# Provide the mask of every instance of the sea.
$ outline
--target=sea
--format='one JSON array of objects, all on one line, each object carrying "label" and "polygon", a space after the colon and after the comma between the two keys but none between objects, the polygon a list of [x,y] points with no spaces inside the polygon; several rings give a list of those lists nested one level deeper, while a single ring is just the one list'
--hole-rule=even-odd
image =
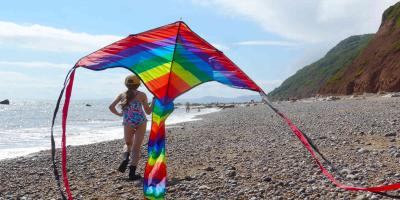
[{"label": "sea", "polygon": [[[40,100],[20,101],[13,102],[9,105],[0,105],[0,160],[24,156],[43,150],[47,150],[51,148],[50,143],[50,135],[51,121],[55,106],[55,101]],[[72,100],[70,106],[67,124],[67,145],[82,145],[95,143],[123,138],[122,118],[111,113],[108,108],[112,100]],[[182,122],[201,120],[201,115],[219,111],[217,108],[193,109],[188,112],[182,107],[177,107],[169,117],[166,122],[167,128]],[[61,111],[62,105],[58,114],[54,129],[54,133],[57,147],[60,147],[61,142]],[[150,130],[151,115],[147,115],[148,123],[147,129]]]}]

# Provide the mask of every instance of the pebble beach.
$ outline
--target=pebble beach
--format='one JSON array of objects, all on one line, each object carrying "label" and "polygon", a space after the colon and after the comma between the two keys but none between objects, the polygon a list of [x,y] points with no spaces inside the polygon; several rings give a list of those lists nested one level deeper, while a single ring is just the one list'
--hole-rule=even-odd
[{"label": "pebble beach", "polygon": [[[168,178],[166,199],[354,199],[392,199],[378,194],[363,192],[352,192],[336,188],[321,172],[309,154],[284,122],[265,105],[259,104],[246,107],[238,107],[200,116],[201,120],[177,124],[167,129],[167,156]],[[273,104],[284,113],[302,130],[307,133],[320,150],[335,166],[336,170],[331,172],[341,183],[358,186],[373,186],[398,182],[400,178],[400,98],[369,97],[327,101],[316,101],[278,102]],[[114,140],[94,144],[68,147],[68,172],[72,193],[75,199],[143,199],[142,181],[129,181],[126,174],[117,171],[122,155],[123,140]],[[49,151],[43,151],[28,156],[0,161],[0,199],[60,199],[52,169]],[[138,172],[142,175],[147,156],[147,147],[144,143]],[[392,191],[389,195],[400,195],[400,192]]]}]

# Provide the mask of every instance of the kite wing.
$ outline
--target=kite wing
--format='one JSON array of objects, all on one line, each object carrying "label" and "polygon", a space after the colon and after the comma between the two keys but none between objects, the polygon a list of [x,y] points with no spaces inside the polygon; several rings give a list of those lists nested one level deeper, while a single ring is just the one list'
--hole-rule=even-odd
[{"label": "kite wing", "polygon": [[201,83],[212,81],[217,81],[221,83],[232,87],[251,90],[261,92],[261,89],[238,67],[220,51],[207,42],[190,29],[184,22],[180,21],[174,23],[141,33],[129,36],[104,48],[97,51],[79,60],[75,66],[87,68],[93,70],[102,70],[110,68],[120,67],[125,68],[133,72],[140,77],[150,92],[165,104],[172,102],[175,98]]}]

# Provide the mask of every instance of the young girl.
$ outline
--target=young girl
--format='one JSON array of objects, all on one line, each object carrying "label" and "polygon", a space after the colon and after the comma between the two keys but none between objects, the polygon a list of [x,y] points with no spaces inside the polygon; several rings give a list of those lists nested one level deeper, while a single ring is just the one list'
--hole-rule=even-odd
[{"label": "young girl", "polygon": [[[141,147],[146,129],[147,121],[145,113],[149,115],[152,111],[153,103],[149,106],[148,102],[147,97],[143,92],[137,90],[140,84],[140,80],[136,75],[131,75],[125,78],[125,84],[127,88],[128,88],[126,92],[119,94],[109,107],[110,111],[116,115],[123,117],[124,133],[124,137],[127,149],[124,155],[124,159],[120,165],[118,169],[121,172],[125,172],[129,163],[129,180],[135,180],[140,178],[140,176],[135,174],[137,165],[140,158],[140,147]],[[119,102],[122,110],[121,113],[115,108]]]}]

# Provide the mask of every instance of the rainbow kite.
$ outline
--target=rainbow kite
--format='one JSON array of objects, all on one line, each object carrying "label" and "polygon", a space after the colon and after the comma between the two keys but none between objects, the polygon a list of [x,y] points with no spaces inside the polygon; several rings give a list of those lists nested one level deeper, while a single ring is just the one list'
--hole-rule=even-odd
[{"label": "rainbow kite", "polygon": [[[51,133],[53,169],[63,199],[72,199],[68,178],[66,164],[67,159],[66,144],[66,121],[75,72],[76,68],[84,68],[97,71],[119,67],[128,69],[139,77],[147,88],[156,98],[152,114],[152,122],[148,145],[148,159],[145,169],[143,190],[145,199],[164,199],[167,179],[165,147],[165,120],[173,111],[174,106],[173,102],[175,98],[200,84],[211,81],[216,81],[231,87],[259,92],[269,107],[285,120],[285,121],[311,154],[322,171],[334,184],[341,188],[349,190],[362,190],[376,192],[398,189],[400,184],[370,188],[365,188],[340,185],[322,165],[314,152],[315,151],[326,161],[327,161],[307,136],[302,133],[292,122],[269,102],[263,90],[255,83],[237,66],[221,52],[195,33],[182,20],[174,23],[127,37],[101,49],[79,60],[67,75],[54,112]],[[55,146],[53,134],[53,128],[55,120],[64,91],[65,91],[65,101],[62,113],[62,143],[61,147],[62,153],[62,174],[66,195],[61,188],[60,178],[55,161]]]}]

